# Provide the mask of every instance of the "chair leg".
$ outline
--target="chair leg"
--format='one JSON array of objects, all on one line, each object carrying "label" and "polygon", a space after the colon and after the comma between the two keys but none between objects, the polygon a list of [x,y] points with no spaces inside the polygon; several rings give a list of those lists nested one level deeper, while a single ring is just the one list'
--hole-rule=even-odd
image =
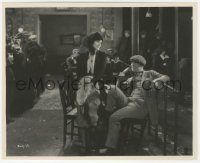
[{"label": "chair leg", "polygon": [[151,123],[149,119],[148,121],[148,134],[150,137],[151,133]]},{"label": "chair leg", "polygon": [[157,145],[158,141],[158,126],[156,126],[155,129],[155,142]]},{"label": "chair leg", "polygon": [[71,123],[71,140],[73,140],[74,132],[74,120],[72,118]]},{"label": "chair leg", "polygon": [[123,155],[126,151],[126,147],[125,149],[126,145],[126,144],[129,132],[130,127],[130,123],[127,123],[123,125],[122,130],[121,138],[120,149],[120,153]]},{"label": "chair leg", "polygon": [[91,132],[90,128],[86,129],[85,130],[85,143],[86,153],[89,154],[91,150],[91,141],[90,138],[91,140],[90,134],[91,136]]},{"label": "chair leg", "polygon": [[77,128],[78,140],[80,137],[80,130],[81,129]]},{"label": "chair leg", "polygon": [[131,135],[133,139],[134,135],[134,122],[131,126],[131,134],[133,135]]},{"label": "chair leg", "polygon": [[146,123],[145,123],[141,125],[141,129],[140,136],[138,142],[136,146],[136,149],[135,149],[137,153],[139,150],[139,148],[142,141],[144,132],[146,125]]},{"label": "chair leg", "polygon": [[118,144],[118,148],[117,152],[119,155],[123,155],[124,152],[123,147],[125,143],[124,138],[125,132],[124,131],[124,127],[125,126],[121,125],[121,131],[120,132]]},{"label": "chair leg", "polygon": [[63,134],[63,146],[64,148],[66,144],[66,140],[67,130],[67,125],[66,123],[65,125],[66,121],[64,117],[64,121]]},{"label": "chair leg", "polygon": [[124,141],[125,139],[125,143],[126,143],[129,137],[129,130],[131,127],[131,123],[128,123],[125,128],[124,139],[125,137]]},{"label": "chair leg", "polygon": [[88,131],[87,130],[89,129],[85,128],[79,128],[80,139],[82,143],[82,145],[80,153],[83,157],[84,156],[88,155]]},{"label": "chair leg", "polygon": [[82,128],[79,128],[80,140],[82,142],[82,146],[85,147],[86,145],[86,129]]},{"label": "chair leg", "polygon": [[[91,128],[90,136],[91,146],[92,151],[93,150],[97,150],[98,148],[98,146],[97,143],[98,145],[97,140],[98,142],[97,136],[98,132],[96,128]],[[99,141],[101,141],[100,139]]]}]

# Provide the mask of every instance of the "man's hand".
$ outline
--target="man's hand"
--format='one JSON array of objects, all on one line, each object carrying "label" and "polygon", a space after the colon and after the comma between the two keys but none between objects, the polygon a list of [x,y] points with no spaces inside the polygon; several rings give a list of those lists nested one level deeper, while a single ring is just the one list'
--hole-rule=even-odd
[{"label": "man's hand", "polygon": [[154,85],[154,87],[158,89],[162,89],[162,88],[164,84],[164,82],[158,79],[154,79],[153,81]]},{"label": "man's hand", "polygon": [[118,63],[120,61],[119,57],[117,57],[114,59],[114,63]]},{"label": "man's hand", "polygon": [[124,72],[120,72],[118,76],[121,77],[125,77],[125,73]]}]

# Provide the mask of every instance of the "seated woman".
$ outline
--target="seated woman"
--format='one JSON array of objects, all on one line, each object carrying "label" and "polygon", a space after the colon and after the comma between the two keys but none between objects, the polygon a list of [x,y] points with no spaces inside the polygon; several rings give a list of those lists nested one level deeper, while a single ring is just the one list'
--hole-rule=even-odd
[{"label": "seated woman", "polygon": [[101,51],[100,50],[103,40],[102,36],[97,32],[88,36],[85,41],[85,48],[83,48],[83,47],[79,49],[79,55],[77,59],[77,71],[78,79],[80,79],[85,76],[89,75],[93,76],[93,81],[96,81],[101,79],[102,78],[106,68],[106,63],[107,59],[105,53]]},{"label": "seated woman", "polygon": [[[95,88],[99,89],[98,88],[97,86],[98,84],[98,81],[102,79],[105,72],[106,67],[107,59],[106,55],[101,51],[100,50],[103,40],[102,36],[97,32],[90,35],[85,39],[84,43],[84,47],[81,47],[79,50],[79,55],[77,58],[77,77],[79,82],[83,77],[90,76],[92,77],[92,82],[97,85],[95,85]],[[79,115],[79,117],[77,118],[84,119],[83,115]],[[84,126],[85,123],[81,123],[78,125],[83,126]],[[87,85],[87,82],[83,83],[83,84]]]},{"label": "seated woman", "polygon": [[[109,119],[109,125],[107,138],[105,144],[106,148],[100,150],[100,153],[105,154],[113,154],[116,148],[118,142],[120,127],[120,121],[125,118],[136,118],[141,119],[143,118],[149,113],[152,124],[156,124],[157,122],[157,114],[155,110],[156,109],[151,108],[152,105],[156,106],[152,103],[153,100],[148,98],[148,96],[150,92],[150,88],[154,87],[148,83],[146,86],[143,82],[148,80],[148,82],[150,81],[156,85],[162,82],[157,82],[160,81],[165,82],[169,80],[169,77],[165,75],[160,74],[155,71],[152,70],[148,71],[144,71],[143,68],[146,64],[146,60],[140,55],[136,55],[131,57],[131,68],[130,68],[125,71],[132,71],[132,77],[127,80],[128,83],[132,82],[133,89],[132,90],[130,97],[128,97],[124,94],[120,88],[120,84],[119,82],[118,87],[112,86],[108,92],[106,108],[105,108],[108,112],[112,113]],[[154,96],[149,96],[152,97]],[[147,105],[144,104],[146,103]]]},{"label": "seated woman", "polygon": [[[79,89],[77,92],[77,100],[76,98],[78,114],[77,121],[79,129],[81,139],[82,147],[86,146],[85,137],[85,131],[84,129],[91,126],[96,126],[97,116],[97,111],[100,104],[100,100],[98,98],[97,92],[95,92],[95,96],[94,96],[89,100],[84,98],[87,96],[82,96],[87,94],[87,90],[90,94],[91,93],[89,87],[92,91],[93,86],[91,86],[91,83],[97,84],[94,88],[98,88],[97,85],[98,85],[98,81],[102,79],[105,72],[107,60],[107,58],[104,52],[100,51],[100,50],[103,40],[102,36],[97,32],[90,35],[85,39],[84,46],[82,46],[79,50],[79,55],[77,58],[77,80],[83,85],[81,85],[83,89]],[[91,110],[95,112],[86,111],[86,107],[81,107],[86,103],[82,103],[79,101],[94,101],[94,103],[87,104],[89,108],[94,108]],[[94,98],[96,96],[95,100],[90,100]],[[90,76],[91,80],[87,77]],[[89,116],[85,114],[90,114],[88,119],[88,117]],[[87,97],[91,97],[89,94]],[[82,98],[86,100],[84,100],[80,99]],[[84,81],[84,77],[86,77],[85,79]],[[100,91],[101,93],[104,91]]]}]

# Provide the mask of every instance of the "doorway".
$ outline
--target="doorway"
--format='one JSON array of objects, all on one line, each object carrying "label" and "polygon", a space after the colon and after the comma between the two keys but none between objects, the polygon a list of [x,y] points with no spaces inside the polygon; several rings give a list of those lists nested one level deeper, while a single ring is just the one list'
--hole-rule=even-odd
[{"label": "doorway", "polygon": [[62,64],[71,53],[73,48],[75,48],[77,45],[74,44],[74,40],[73,40],[75,35],[79,35],[82,39],[87,33],[87,15],[40,15],[40,26],[41,44],[46,48],[47,54],[46,69],[46,73],[59,74],[63,72]]}]

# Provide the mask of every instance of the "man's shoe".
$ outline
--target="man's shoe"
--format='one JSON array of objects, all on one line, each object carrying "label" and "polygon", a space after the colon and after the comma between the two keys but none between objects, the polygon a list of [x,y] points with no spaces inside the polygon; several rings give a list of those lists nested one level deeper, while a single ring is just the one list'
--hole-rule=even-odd
[{"label": "man's shoe", "polygon": [[103,148],[105,149],[100,149],[99,152],[100,155],[105,156],[114,156],[116,153],[114,149],[110,148]]}]

